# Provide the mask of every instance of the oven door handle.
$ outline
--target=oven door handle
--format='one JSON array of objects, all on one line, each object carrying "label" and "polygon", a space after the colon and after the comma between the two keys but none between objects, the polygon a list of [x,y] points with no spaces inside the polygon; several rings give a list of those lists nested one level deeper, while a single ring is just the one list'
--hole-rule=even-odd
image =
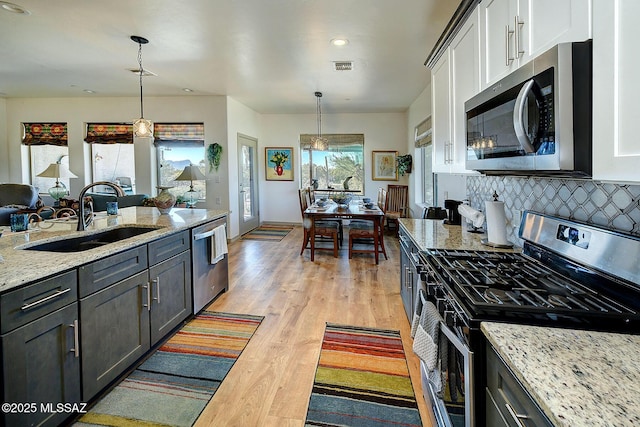
[{"label": "oven door handle", "polygon": [[445,323],[441,321],[440,324],[440,330],[444,333],[447,338],[466,359],[468,355],[472,355],[473,354],[466,345]]},{"label": "oven door handle", "polygon": [[521,146],[527,154],[535,152],[532,142],[527,135],[524,126],[523,113],[524,115],[524,109],[528,95],[531,91],[535,82],[532,78],[524,84],[519,93],[516,99],[513,115],[513,123],[516,136]]}]

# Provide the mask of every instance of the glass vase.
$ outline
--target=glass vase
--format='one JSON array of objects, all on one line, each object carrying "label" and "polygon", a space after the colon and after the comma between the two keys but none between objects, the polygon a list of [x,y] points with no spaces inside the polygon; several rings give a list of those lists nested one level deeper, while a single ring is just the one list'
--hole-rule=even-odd
[{"label": "glass vase", "polygon": [[174,187],[166,187],[158,186],[157,188],[162,191],[154,198],[154,203],[161,213],[162,214],[167,214],[170,212],[176,201],[176,196],[169,192],[168,190]]}]

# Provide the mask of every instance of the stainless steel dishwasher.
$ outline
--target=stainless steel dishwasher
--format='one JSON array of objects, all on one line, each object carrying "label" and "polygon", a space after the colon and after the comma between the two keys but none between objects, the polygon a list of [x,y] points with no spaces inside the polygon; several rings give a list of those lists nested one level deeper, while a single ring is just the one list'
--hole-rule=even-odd
[{"label": "stainless steel dishwasher", "polygon": [[217,296],[228,289],[228,254],[214,264],[211,263],[212,255],[212,239],[215,239],[214,230],[221,225],[226,225],[226,216],[200,226],[196,227],[191,230],[192,250],[192,272],[193,294],[193,313],[196,314],[212,301]]}]

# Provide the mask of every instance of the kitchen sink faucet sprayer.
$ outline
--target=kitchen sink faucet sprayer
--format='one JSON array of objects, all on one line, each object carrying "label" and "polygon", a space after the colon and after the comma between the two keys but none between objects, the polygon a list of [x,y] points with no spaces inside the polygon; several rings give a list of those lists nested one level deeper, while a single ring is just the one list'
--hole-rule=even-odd
[{"label": "kitchen sink faucet sprayer", "polygon": [[80,191],[79,197],[79,208],[78,223],[77,230],[81,231],[85,230],[87,226],[91,224],[93,220],[93,207],[91,203],[90,206],[89,213],[85,215],[85,207],[84,198],[87,191],[91,188],[98,185],[103,185],[108,186],[114,189],[118,197],[122,197],[125,196],[124,190],[119,186],[111,182],[107,181],[99,181],[90,184],[86,186]]}]

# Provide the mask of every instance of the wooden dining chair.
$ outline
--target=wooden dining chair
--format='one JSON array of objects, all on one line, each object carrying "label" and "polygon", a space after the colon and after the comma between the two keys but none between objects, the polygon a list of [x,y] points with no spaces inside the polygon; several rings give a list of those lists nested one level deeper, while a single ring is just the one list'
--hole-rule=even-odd
[{"label": "wooden dining chair", "polygon": [[[348,242],[349,256],[351,260],[353,253],[374,253],[375,263],[379,264],[379,254],[382,253],[387,260],[388,258],[384,244],[384,239],[382,227],[383,218],[379,221],[364,221],[352,222],[349,227],[349,238]],[[369,246],[365,248],[359,247],[363,244]],[[358,246],[356,249],[356,243]],[[376,228],[378,229],[376,233]]]},{"label": "wooden dining chair", "polygon": [[[339,244],[339,225],[334,221],[322,221],[315,221],[315,234],[316,238],[328,238],[332,240],[333,244],[332,248],[321,246],[315,246],[313,250],[333,250],[333,256],[337,258],[338,256]],[[309,189],[298,189],[301,212],[303,221],[303,229],[304,233],[303,238],[303,242],[300,254],[301,256],[309,246],[311,241],[311,231],[312,225],[311,220],[305,217],[304,211],[309,207]]]},{"label": "wooden dining chair", "polygon": [[399,223],[399,218],[403,218],[407,217],[408,205],[408,185],[388,185],[386,197],[383,212],[385,213],[386,227],[390,230],[392,229],[392,225],[396,235],[398,235]]}]

